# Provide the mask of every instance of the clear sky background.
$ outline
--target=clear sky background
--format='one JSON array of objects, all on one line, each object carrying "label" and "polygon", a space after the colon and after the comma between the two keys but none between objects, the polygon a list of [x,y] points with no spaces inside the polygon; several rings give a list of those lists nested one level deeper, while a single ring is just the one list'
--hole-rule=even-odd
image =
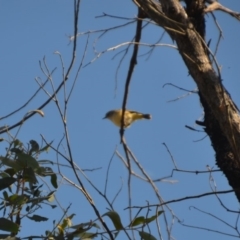
[{"label": "clear sky background", "polygon": [[[154,48],[152,54],[139,57],[131,82],[127,108],[152,114],[152,121],[138,121],[125,132],[126,141],[138,160],[152,179],[162,178],[170,175],[174,166],[168,153],[162,143],[166,143],[180,170],[207,170],[206,165],[216,169],[214,154],[209,140],[205,133],[191,131],[184,126],[186,125],[202,130],[195,124],[195,120],[202,120],[203,112],[196,94],[180,98],[187,93],[170,86],[163,87],[167,82],[193,91],[196,87],[176,49],[160,46]],[[1,105],[0,118],[24,104],[38,88],[35,78],[40,77],[44,82],[46,78],[40,68],[39,62],[45,57],[47,65],[50,70],[56,69],[53,75],[54,86],[58,86],[62,79],[62,70],[59,55],[54,54],[55,50],[61,53],[66,69],[69,65],[72,49],[72,44],[67,37],[73,34],[73,1],[45,0],[40,1],[27,0],[23,1],[2,1],[0,5],[0,22],[1,36],[0,53]],[[121,107],[129,62],[132,51],[131,47],[119,70],[116,79],[116,74],[122,54],[118,54],[125,46],[113,51],[106,52],[92,63],[82,68],[69,103],[67,120],[74,161],[83,169],[101,168],[99,170],[86,173],[94,184],[103,192],[108,164],[116,148],[124,156],[118,129],[110,122],[102,119],[107,111]],[[224,39],[221,40],[217,55],[218,62],[221,67],[223,83],[239,107],[240,71],[240,22],[223,12],[215,12],[217,20],[223,32]],[[212,214],[234,226],[238,215],[226,212],[214,196],[175,203],[168,205],[184,224],[213,229],[236,235],[234,230],[212,217],[191,208],[195,207]],[[131,1],[90,0],[81,2],[79,24],[79,33],[104,29],[122,24],[130,21],[111,17],[96,18],[104,13],[131,19],[137,15],[137,8]],[[53,102],[43,109],[45,114],[44,118],[36,115],[23,124],[17,136],[25,145],[32,139],[41,142],[41,133],[49,142],[54,140],[53,146],[57,147],[64,133],[56,106]],[[157,182],[156,184],[164,201],[200,194],[211,191],[209,184],[209,174],[196,175],[178,172],[164,182]],[[108,186],[108,196],[111,201],[123,183],[123,189],[114,204],[116,210],[120,215],[124,225],[128,224],[128,211],[124,210],[128,205],[127,190],[128,171],[119,158],[115,155],[110,170]],[[75,213],[74,224],[95,220],[96,216],[82,194],[69,184],[59,182],[59,191],[55,194],[64,209],[72,202],[69,214]],[[100,33],[90,34],[84,65],[93,60],[96,53],[125,42],[131,41],[135,33],[135,23],[125,27],[108,32],[99,39]],[[59,207],[53,210],[49,206],[45,206],[35,214],[49,217],[49,221],[35,224],[29,220],[23,222],[20,237],[43,234],[45,230],[52,230],[52,220],[58,220],[63,214]],[[172,232],[175,239],[227,239],[232,237],[183,226],[175,220]],[[148,184],[138,179],[132,179],[132,201],[134,206],[141,206],[158,203],[154,193]],[[23,110],[9,118],[1,120],[0,126],[11,125],[20,120],[28,111],[38,108],[48,97],[42,90]],[[142,43],[155,44],[163,33],[163,29],[150,25],[143,30]],[[82,58],[88,35],[81,35],[77,42],[78,47],[76,63],[67,85],[68,92]],[[212,39],[210,47],[214,52],[219,32],[210,15],[206,15],[207,30],[206,40]],[[108,206],[105,201],[82,177],[83,181],[102,215]],[[225,205],[232,210],[239,210],[239,205],[234,194],[220,196]],[[218,172],[213,174],[218,190],[226,190],[231,189],[222,173]],[[231,9],[240,12],[240,2],[234,0],[220,2]],[[52,149],[48,154],[44,154],[39,158],[56,161],[56,155]],[[140,48],[140,55],[147,53],[152,47],[145,46]],[[161,43],[174,44],[165,33]],[[71,171],[64,170],[64,174],[76,182]],[[5,154],[6,143],[0,145],[1,155]],[[58,97],[63,107],[63,94],[62,90]],[[164,231],[165,225],[161,215],[160,224]],[[14,129],[10,134],[15,135],[18,129]],[[51,93],[51,87],[49,83],[46,88]],[[65,144],[60,149],[64,152]],[[133,170],[139,171],[134,165]],[[178,101],[168,102],[179,98]],[[176,183],[172,184],[173,179]]]}]

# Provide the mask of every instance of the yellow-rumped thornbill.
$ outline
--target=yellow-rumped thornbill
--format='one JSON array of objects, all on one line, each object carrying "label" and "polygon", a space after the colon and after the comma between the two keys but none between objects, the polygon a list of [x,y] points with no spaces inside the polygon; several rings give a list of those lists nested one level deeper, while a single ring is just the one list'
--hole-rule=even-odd
[{"label": "yellow-rumped thornbill", "polygon": [[[151,119],[151,115],[150,114],[146,114],[135,111],[129,110],[126,109],[124,115],[124,128],[126,128],[130,126],[134,121],[144,119]],[[119,110],[112,110],[106,113],[105,117],[102,119],[108,119],[113,122],[116,126],[121,127],[122,115],[122,109],[117,109]]]}]

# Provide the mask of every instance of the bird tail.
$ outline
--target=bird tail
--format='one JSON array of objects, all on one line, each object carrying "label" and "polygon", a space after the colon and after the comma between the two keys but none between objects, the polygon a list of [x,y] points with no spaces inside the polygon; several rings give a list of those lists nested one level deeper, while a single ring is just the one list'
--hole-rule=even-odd
[{"label": "bird tail", "polygon": [[151,115],[149,114],[144,114],[139,112],[133,111],[129,111],[132,113],[132,117],[134,120],[143,119],[151,119]]},{"label": "bird tail", "polygon": [[152,118],[150,114],[143,114],[143,116],[142,114],[143,118],[147,119],[151,119]]}]

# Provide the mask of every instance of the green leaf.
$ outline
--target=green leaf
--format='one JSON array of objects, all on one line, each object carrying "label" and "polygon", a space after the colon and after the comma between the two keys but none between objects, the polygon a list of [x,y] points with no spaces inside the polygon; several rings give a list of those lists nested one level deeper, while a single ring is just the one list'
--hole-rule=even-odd
[{"label": "green leaf", "polygon": [[3,240],[22,240],[20,238],[16,237],[11,237],[11,235],[7,234],[0,234],[0,239]]},{"label": "green leaf", "polygon": [[130,223],[129,227],[137,226],[138,225],[146,223],[145,222],[145,218],[142,216],[136,218]]},{"label": "green leaf", "polygon": [[23,152],[23,150],[18,148],[11,148],[10,151],[14,153],[19,153]]},{"label": "green leaf", "polygon": [[147,232],[139,231],[139,233],[140,237],[144,240],[157,240],[155,237],[148,233]]},{"label": "green leaf", "polygon": [[7,200],[7,202],[8,200],[10,204],[19,205],[19,206],[25,204],[28,200],[29,199],[28,196],[24,195],[20,195],[14,194],[10,196],[9,196]]},{"label": "green leaf", "polygon": [[38,182],[34,172],[32,168],[30,167],[26,167],[28,168],[24,168],[23,173],[23,177],[24,181],[29,182],[35,184]]},{"label": "green leaf", "polygon": [[39,150],[39,144],[34,140],[30,140],[29,142],[31,146],[30,152],[30,156],[32,152],[38,152]]},{"label": "green leaf", "polygon": [[8,193],[5,191],[3,191],[3,195],[5,200],[9,199],[8,198]]},{"label": "green leaf", "polygon": [[12,177],[16,174],[16,171],[12,168],[8,168],[4,170],[5,173]]},{"label": "green leaf", "polygon": [[132,227],[132,226],[136,226],[142,224],[146,224],[151,222],[157,218],[157,217],[163,213],[163,211],[158,211],[157,214],[152,216],[148,218],[146,218],[142,216],[138,217],[133,220],[129,226]]},{"label": "green leaf", "polygon": [[36,159],[33,157],[27,154],[23,153],[17,153],[17,158],[18,156],[17,162],[22,166],[25,168],[26,167],[30,167],[34,170],[38,169],[39,167],[39,165]]},{"label": "green leaf", "polygon": [[48,220],[48,218],[40,216],[41,215],[33,215],[32,217],[28,216],[27,217],[32,220],[37,222],[46,221]]},{"label": "green leaf", "polygon": [[90,221],[90,222],[83,223],[72,226],[71,227],[72,229],[76,229],[86,227],[91,227],[89,226],[94,227],[100,229],[102,228],[97,224],[94,222]]},{"label": "green leaf", "polygon": [[45,171],[46,173],[45,167],[39,167],[36,172],[38,175],[42,176],[46,176]]},{"label": "green leaf", "polygon": [[12,168],[17,172],[22,170],[23,168],[17,161],[9,159],[10,158],[0,157],[0,159],[3,164],[4,165]]},{"label": "green leaf", "polygon": [[47,196],[49,198],[47,200],[50,202],[54,201],[55,197],[54,195],[55,191],[50,192]]},{"label": "green leaf", "polygon": [[43,186],[41,185],[35,189],[32,190],[32,193],[34,197],[39,197],[42,191],[39,189]]},{"label": "green leaf", "polygon": [[49,164],[53,165],[55,163],[53,161],[47,160],[39,160],[38,163],[41,164]]},{"label": "green leaf", "polygon": [[67,218],[71,219],[77,214],[72,214]]},{"label": "green leaf", "polygon": [[14,147],[20,146],[21,148],[23,145],[23,144],[19,139],[15,139],[12,143],[13,143]]},{"label": "green leaf", "polygon": [[149,223],[156,219],[159,215],[160,215],[165,211],[158,211],[157,214],[152,216],[153,217],[148,218],[145,220],[147,224],[148,223]]},{"label": "green leaf", "polygon": [[55,196],[53,195],[51,195],[48,199],[49,202],[53,202],[55,200]]},{"label": "green leaf", "polygon": [[49,176],[51,177],[51,181],[52,185],[54,188],[58,188],[57,179],[57,175],[53,172],[52,168],[48,167],[39,167],[37,170],[37,174],[41,175],[42,176]]},{"label": "green leaf", "polygon": [[11,177],[6,177],[1,179],[0,180],[0,191],[8,187],[16,181],[16,179]]},{"label": "green leaf", "polygon": [[51,181],[52,185],[54,188],[58,188],[57,179],[57,175],[56,174],[52,174],[51,177]]},{"label": "green leaf", "polygon": [[116,230],[120,230],[123,229],[123,225],[122,225],[120,217],[117,212],[113,211],[110,211],[106,213],[102,216],[105,217],[103,216],[108,216],[112,221],[114,225]]},{"label": "green leaf", "polygon": [[19,226],[13,222],[5,218],[0,218],[0,230],[9,232],[13,233],[17,233],[19,228]]},{"label": "green leaf", "polygon": [[65,230],[66,227],[70,227],[72,224],[72,223],[71,219],[67,217],[68,218],[63,219],[62,225],[61,225]]},{"label": "green leaf", "polygon": [[[49,201],[49,198],[51,201],[51,196],[53,200],[54,198],[54,194],[53,196],[54,191],[52,192],[46,196],[41,197],[37,198],[33,198],[28,200],[28,201],[26,202],[31,203],[34,205],[41,203],[45,201]],[[55,206],[49,205],[53,208],[54,206],[54,208],[57,206],[53,205]],[[32,205],[31,208],[33,207]]]},{"label": "green leaf", "polygon": [[45,146],[41,149],[38,151],[42,152],[44,151],[48,152],[52,143],[54,142],[52,140],[50,143]]},{"label": "green leaf", "polygon": [[87,240],[91,240],[98,235],[95,233],[88,232],[84,232],[80,233],[76,232],[72,235],[75,237],[80,237],[81,240],[86,239]]},{"label": "green leaf", "polygon": [[9,174],[4,171],[5,172],[0,172],[0,177],[3,178],[11,176],[13,176]]},{"label": "green leaf", "polygon": [[41,175],[42,176],[50,176],[54,173],[52,169],[53,168],[47,167],[39,167],[37,170],[37,174]]}]

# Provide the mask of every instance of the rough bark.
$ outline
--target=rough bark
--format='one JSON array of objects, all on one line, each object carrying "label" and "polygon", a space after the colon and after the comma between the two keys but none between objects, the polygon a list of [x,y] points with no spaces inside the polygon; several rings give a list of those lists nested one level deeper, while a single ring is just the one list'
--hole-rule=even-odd
[{"label": "rough bark", "polygon": [[240,201],[240,122],[240,118],[238,110],[227,91],[222,84],[221,76],[216,61],[211,61],[212,57],[204,38],[205,30],[204,12],[205,0],[185,0],[186,8],[185,10],[178,0],[159,0],[159,3],[153,0],[133,0],[137,6],[141,8],[147,15],[161,27],[165,29],[176,43],[183,60],[188,68],[189,72],[193,79],[197,84],[200,96],[200,100],[205,110],[205,131],[209,136],[216,154],[216,163],[225,174],[230,184],[234,190],[239,201]]}]

